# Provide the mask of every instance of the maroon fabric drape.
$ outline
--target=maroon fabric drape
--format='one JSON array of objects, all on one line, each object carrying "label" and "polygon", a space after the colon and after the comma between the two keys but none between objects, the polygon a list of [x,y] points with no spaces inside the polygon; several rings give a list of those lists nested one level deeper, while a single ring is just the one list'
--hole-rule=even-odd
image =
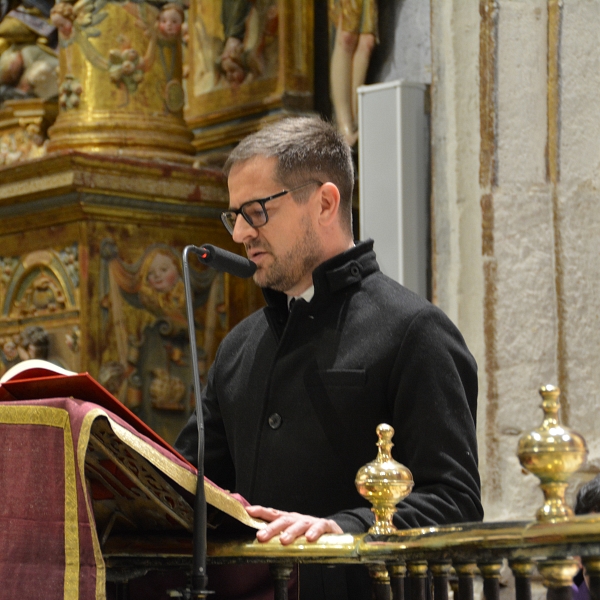
[{"label": "maroon fabric drape", "polygon": [[0,457],[0,600],[12,600],[19,598],[47,600],[96,599],[96,578],[99,572],[92,541],[92,525],[89,520],[81,478],[77,466],[76,450],[79,429],[70,417],[70,408],[81,409],[73,399],[34,402],[0,403],[0,438],[3,444]]},{"label": "maroon fabric drape", "polygon": [[[71,397],[0,402],[0,438],[2,445],[0,456],[0,600],[23,598],[30,600],[102,600],[107,598],[104,565],[97,537],[92,506],[82,469],[90,433],[92,415],[85,420],[91,410],[101,409],[100,415],[105,415],[146,442],[168,459],[195,474],[195,468],[155,440],[142,434],[120,417],[96,404],[75,399]],[[266,565],[213,566],[209,587],[217,592],[213,598],[244,600],[268,600],[273,598],[272,581]],[[151,574],[149,578],[150,590],[137,594],[146,584],[143,579],[131,583],[132,598],[162,598],[166,589],[172,589],[168,574],[162,591],[160,574]],[[290,598],[297,598],[297,576],[296,572],[290,583]],[[235,495],[245,505],[247,501]]]}]

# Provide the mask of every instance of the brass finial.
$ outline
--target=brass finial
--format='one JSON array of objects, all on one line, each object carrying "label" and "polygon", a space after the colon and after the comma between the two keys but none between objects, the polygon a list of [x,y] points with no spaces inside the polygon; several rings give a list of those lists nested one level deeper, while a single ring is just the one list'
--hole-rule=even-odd
[{"label": "brass finial", "polygon": [[559,396],[561,390],[551,385],[540,387],[544,417],[542,425],[538,428],[521,437],[518,448],[518,457],[523,467],[540,479],[546,503],[535,513],[538,521],[560,520],[573,516],[573,510],[566,504],[565,495],[569,476],[576,472],[586,461],[587,449],[585,441],[581,435],[567,427],[561,425],[558,413],[560,406]]},{"label": "brass finial", "polygon": [[394,430],[390,425],[381,424],[377,426],[378,443],[378,454],[376,459],[364,466],[358,471],[355,481],[359,493],[373,505],[372,511],[375,515],[375,523],[369,530],[370,534],[382,535],[395,533],[397,529],[391,521],[398,502],[408,496],[414,484],[410,470],[393,459],[391,455],[392,441]]}]

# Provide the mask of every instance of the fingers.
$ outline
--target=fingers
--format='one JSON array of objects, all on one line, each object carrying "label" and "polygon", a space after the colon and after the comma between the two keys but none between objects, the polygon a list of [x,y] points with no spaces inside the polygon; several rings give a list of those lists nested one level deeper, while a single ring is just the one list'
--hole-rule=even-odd
[{"label": "fingers", "polygon": [[249,515],[255,518],[259,518],[264,520],[270,522],[274,520],[283,514],[282,511],[257,505],[245,507]]},{"label": "fingers", "polygon": [[[276,519],[272,521],[264,529],[257,531],[257,539],[262,542],[266,542],[279,534],[281,544],[286,545],[292,543],[296,537],[303,534],[302,525],[298,523],[300,515],[292,513],[281,513]],[[302,531],[302,533],[295,533],[298,531]]]},{"label": "fingers", "polygon": [[278,535],[282,545],[289,545],[301,536],[305,536],[308,542],[316,542],[324,533],[343,534],[342,528],[334,521],[295,513],[290,513],[260,506],[250,506],[245,508],[250,516],[262,519],[269,523],[266,527],[258,531],[256,536],[259,541],[264,543]]},{"label": "fingers", "polygon": [[339,525],[333,520],[319,519],[316,523],[312,524],[310,528],[305,532],[305,536],[308,542],[316,542],[324,533],[341,534],[344,532]]},{"label": "fingers", "polygon": [[282,517],[275,522],[281,529],[279,537],[282,545],[288,545],[294,542],[299,537],[305,534],[305,533],[313,524],[316,518],[293,513],[284,517]]},{"label": "fingers", "polygon": [[[324,534],[328,533],[343,534],[341,527],[335,521],[302,515],[293,515],[297,518],[291,522],[291,524],[282,531],[279,537],[282,545],[288,545],[294,542],[298,538],[304,535],[309,543],[315,543]],[[282,521],[290,520],[282,517]]]},{"label": "fingers", "polygon": [[246,510],[251,517],[258,518],[268,522],[269,524],[264,528],[257,532],[257,539],[261,542],[266,542],[282,531],[289,524],[288,521],[281,521],[289,514],[282,511],[257,505],[246,507]]}]

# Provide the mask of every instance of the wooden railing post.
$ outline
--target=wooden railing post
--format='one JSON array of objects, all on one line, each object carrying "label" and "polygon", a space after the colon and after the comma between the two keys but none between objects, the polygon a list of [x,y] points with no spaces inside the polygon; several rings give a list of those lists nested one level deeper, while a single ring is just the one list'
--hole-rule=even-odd
[{"label": "wooden railing post", "polygon": [[499,600],[499,580],[502,567],[502,561],[494,561],[492,562],[482,562],[478,563],[479,570],[483,577],[483,591],[485,600]]},{"label": "wooden railing post", "polygon": [[535,569],[535,566],[533,562],[529,560],[515,560],[508,562],[515,578],[515,590],[516,600],[532,600],[531,587],[531,578]]},{"label": "wooden railing post", "polygon": [[371,578],[374,600],[392,600],[392,597],[390,583],[390,579],[387,568],[384,564],[371,564],[369,567],[369,571]]},{"label": "wooden railing post", "polygon": [[293,568],[291,565],[281,564],[270,564],[270,570],[274,586],[274,600],[288,600],[288,584]]},{"label": "wooden railing post", "polygon": [[390,582],[393,600],[404,600],[405,596],[404,590],[404,586],[407,569],[405,563],[392,563],[388,565],[388,572],[390,576]]},{"label": "wooden railing post", "polygon": [[409,576],[409,600],[428,600],[427,595],[427,581],[428,565],[426,561],[412,561],[407,563],[407,567]]},{"label": "wooden railing post", "polygon": [[547,600],[572,600],[573,595],[572,586],[572,581],[579,569],[577,562],[573,559],[567,558],[565,559],[547,559],[538,562],[538,569],[542,577],[544,586],[547,588]]},{"label": "wooden railing post", "polygon": [[474,563],[459,563],[454,565],[456,571],[458,576],[458,600],[473,600],[474,594],[474,578],[478,571],[477,565]]},{"label": "wooden railing post", "polygon": [[435,600],[448,600],[449,592],[448,594],[449,576],[452,566],[450,561],[441,561],[439,562],[430,562],[429,567],[433,575],[433,582],[434,590],[433,595]]},{"label": "wooden railing post", "polygon": [[115,582],[115,600],[129,600],[130,597],[129,592],[129,584],[128,580],[123,582]]}]

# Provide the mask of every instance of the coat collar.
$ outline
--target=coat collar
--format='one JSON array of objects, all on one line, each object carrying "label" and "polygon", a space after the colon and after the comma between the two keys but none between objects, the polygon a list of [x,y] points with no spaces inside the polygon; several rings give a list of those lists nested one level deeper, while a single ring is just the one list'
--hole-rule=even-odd
[{"label": "coat collar", "polygon": [[[362,242],[357,242],[355,246],[343,252],[324,262],[313,271],[313,280],[315,291],[313,302],[326,298],[342,289],[359,282],[369,275],[379,270],[379,266],[373,248],[374,241],[370,239]],[[268,288],[263,288],[263,293],[268,305],[279,310],[287,310],[287,298],[285,294]]]}]

